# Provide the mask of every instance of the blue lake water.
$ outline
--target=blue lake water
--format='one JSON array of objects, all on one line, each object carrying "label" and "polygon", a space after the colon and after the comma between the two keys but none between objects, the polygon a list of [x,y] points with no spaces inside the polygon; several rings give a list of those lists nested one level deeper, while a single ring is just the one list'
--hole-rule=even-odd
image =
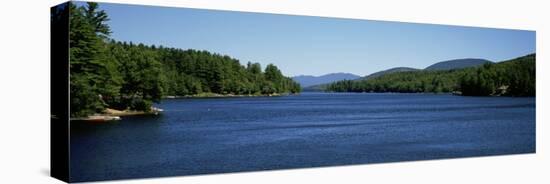
[{"label": "blue lake water", "polygon": [[263,170],[374,163],[524,153],[535,153],[535,98],[483,97],[467,97],[448,95],[420,94],[322,93],[304,93],[295,96],[193,99],[179,99],[163,100],[158,106],[166,111],[158,116],[124,117],[122,121],[96,124],[76,122],[71,122],[71,165],[71,181],[84,181],[203,174]]}]

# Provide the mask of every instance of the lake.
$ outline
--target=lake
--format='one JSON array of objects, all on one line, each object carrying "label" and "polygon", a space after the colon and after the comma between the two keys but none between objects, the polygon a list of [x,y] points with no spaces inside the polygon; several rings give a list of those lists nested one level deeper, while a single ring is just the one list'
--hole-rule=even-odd
[{"label": "lake", "polygon": [[304,93],[300,95],[276,97],[254,97],[187,99],[166,99],[156,106],[166,110],[159,116],[124,117],[121,121],[105,123],[93,123],[71,122],[71,160],[71,181],[81,181],[186,175],[296,168],[390,162],[493,155],[535,153],[535,98],[487,97],[466,97],[441,94]]}]

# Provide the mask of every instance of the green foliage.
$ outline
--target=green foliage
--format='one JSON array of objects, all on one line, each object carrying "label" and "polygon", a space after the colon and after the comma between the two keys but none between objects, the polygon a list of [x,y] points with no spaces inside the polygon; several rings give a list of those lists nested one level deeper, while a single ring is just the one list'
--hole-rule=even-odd
[{"label": "green foliage", "polygon": [[70,19],[69,17],[70,25],[69,32],[70,60],[71,116],[80,116],[102,111],[105,107],[107,102],[111,102],[118,94],[120,87],[121,79],[118,75],[117,64],[113,59],[108,56],[106,43],[104,41],[104,37],[109,35],[109,28],[102,22],[107,20],[103,11],[97,11],[97,3],[89,3],[84,7],[78,7],[69,2]]},{"label": "green foliage", "polygon": [[[118,71],[122,79],[121,87],[119,92],[118,101],[111,104],[120,109],[124,109],[128,108],[137,110],[135,103],[144,101],[148,104],[152,104],[152,102],[158,102],[162,96],[162,89],[163,79],[161,76],[161,67],[156,54],[143,45],[123,45],[112,42],[109,44],[111,57],[118,63]],[[144,110],[141,107],[140,110]],[[145,108],[147,111],[149,108]]]},{"label": "green foliage", "polygon": [[282,93],[300,93],[300,86],[290,78],[283,76],[281,72],[276,66],[271,64],[267,66],[264,73],[259,63],[248,63],[246,67],[240,64],[239,60],[230,57],[204,51],[178,49],[143,45],[109,40],[110,30],[106,23],[109,19],[107,14],[103,11],[98,9],[97,3],[89,3],[85,6],[78,7],[69,2],[70,20],[70,75],[71,117],[78,117],[86,116],[95,113],[102,112],[105,108],[126,109],[149,111],[153,102],[159,102],[163,96],[176,96],[195,95],[203,93],[216,94],[251,95]]},{"label": "green foliage", "polygon": [[463,95],[474,96],[501,95],[512,96],[535,96],[536,86],[536,66],[535,62],[536,58],[535,54],[528,55],[496,64],[487,64],[463,76],[459,84]]},{"label": "green foliage", "polygon": [[464,95],[471,96],[505,95],[510,96],[535,96],[535,54],[525,56],[508,61],[501,62],[497,64],[486,64],[481,67],[475,68],[467,68],[454,70],[436,71],[412,71],[392,73],[365,80],[347,80],[335,82],[324,87],[326,91],[341,92],[386,92],[417,93],[426,92],[437,93],[460,92]]},{"label": "green foliage", "polygon": [[[299,93],[300,85],[291,79],[283,76],[278,68],[271,64],[267,66],[265,72],[262,72],[260,64],[248,62],[246,67],[240,64],[239,60],[226,56],[208,52],[209,51],[199,51],[191,49],[185,50],[170,48],[158,48],[148,47],[148,49],[157,54],[162,67],[162,76],[165,80],[163,85],[164,95],[169,96],[176,96],[193,95],[201,93],[231,94],[236,95],[249,95],[262,94],[285,93]],[[262,90],[267,87],[271,90]]]},{"label": "green foliage", "polygon": [[412,71],[392,73],[365,80],[348,80],[335,82],[327,86],[325,90],[337,92],[389,92],[412,93],[432,92],[437,93],[445,93],[455,91],[457,88],[458,77],[466,71],[462,70],[452,70],[450,71]]},{"label": "green foliage", "polygon": [[151,110],[152,102],[148,100],[142,99],[136,99],[131,103],[130,104],[130,108],[135,110],[149,112]]},{"label": "green foliage", "polygon": [[87,79],[83,76],[71,76],[70,89],[71,106],[70,108],[71,112],[71,116],[76,117],[85,116],[101,110],[103,109],[103,103],[99,100],[98,94],[94,93],[91,86],[89,84]]}]

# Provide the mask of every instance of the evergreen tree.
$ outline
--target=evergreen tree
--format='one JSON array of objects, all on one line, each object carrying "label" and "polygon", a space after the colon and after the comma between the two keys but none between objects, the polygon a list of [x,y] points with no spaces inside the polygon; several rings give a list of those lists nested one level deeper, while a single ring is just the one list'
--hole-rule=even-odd
[{"label": "evergreen tree", "polygon": [[[106,101],[111,101],[115,99],[120,86],[120,78],[117,74],[116,68],[117,64],[107,54],[106,45],[104,41],[104,36],[109,36],[109,29],[104,22],[108,20],[105,13],[96,9],[98,3],[88,3],[86,7],[78,7],[69,2],[70,14],[70,33],[69,31],[70,59],[71,103],[71,115],[76,115],[81,116],[102,111],[106,105]],[[93,108],[88,106],[93,103]],[[78,102],[88,102],[86,103],[76,103]]]},{"label": "evergreen tree", "polygon": [[207,92],[222,94],[248,95],[253,94],[300,93],[300,85],[290,78],[283,76],[280,70],[273,64],[268,65],[264,73],[259,63],[249,63],[243,67],[238,60],[225,55],[189,49],[185,50],[154,45],[150,46],[128,42],[117,42],[108,38],[111,32],[107,22],[109,18],[105,11],[100,10],[97,3],[88,3],[84,6],[78,7],[70,2],[70,75],[71,117],[80,117],[104,111],[105,108],[126,109],[146,111],[150,110],[153,103],[160,101],[163,96],[176,96],[195,95]]}]

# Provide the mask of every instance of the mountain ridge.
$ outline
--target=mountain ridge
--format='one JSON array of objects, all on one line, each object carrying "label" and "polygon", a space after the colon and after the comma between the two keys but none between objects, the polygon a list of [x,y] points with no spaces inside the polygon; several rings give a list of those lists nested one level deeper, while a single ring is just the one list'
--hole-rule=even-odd
[{"label": "mountain ridge", "polygon": [[[485,59],[473,58],[463,58],[461,59],[454,59],[437,62],[423,69],[419,69],[410,67],[396,67],[376,72],[370,74],[366,76],[361,77],[354,79],[341,79],[344,80],[367,80],[382,76],[388,74],[401,72],[420,71],[440,71],[447,70],[460,69],[472,67],[478,67],[488,63],[495,63]],[[308,85],[306,86],[302,85],[302,88],[307,91],[315,91],[322,90],[323,87],[331,83],[336,81],[325,83],[320,83],[312,85]],[[295,77],[303,76],[307,76],[305,75],[300,75]]]},{"label": "mountain ridge", "polygon": [[395,67],[389,69],[376,72],[370,74],[366,76],[362,77],[359,79],[357,80],[369,80],[367,79],[378,77],[387,74],[399,72],[414,71],[422,70],[420,69],[408,67]]},{"label": "mountain ridge", "polygon": [[462,59],[456,59],[443,61],[435,63],[425,68],[424,70],[445,70],[460,69],[464,68],[480,66],[487,63],[494,63],[490,61],[485,59],[473,58],[464,58]]},{"label": "mountain ridge", "polygon": [[342,80],[353,80],[359,78],[361,76],[350,73],[340,72],[336,72],[338,73],[331,73],[323,75],[318,76],[308,75],[298,75],[291,78],[300,84],[302,88],[306,88],[312,86],[320,84],[329,83]]}]

